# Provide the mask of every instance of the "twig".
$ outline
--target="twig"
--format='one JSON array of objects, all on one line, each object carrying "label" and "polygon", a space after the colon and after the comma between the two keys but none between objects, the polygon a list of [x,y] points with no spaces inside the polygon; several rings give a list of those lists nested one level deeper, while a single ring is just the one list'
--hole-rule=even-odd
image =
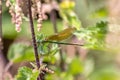
[{"label": "twig", "polygon": [[[39,70],[41,63],[40,65],[39,58],[39,57],[37,49],[37,45],[35,35],[33,21],[32,17],[31,4],[31,0],[28,0],[28,4],[29,16],[29,21],[31,30],[32,38],[33,45],[34,49],[35,59],[36,57],[36,63]],[[41,80],[40,75],[37,80]]]},{"label": "twig", "polygon": [[56,11],[53,9],[50,14],[50,18],[53,25],[54,31],[56,34],[58,31],[56,21],[57,21],[56,18],[57,18]]},{"label": "twig", "polygon": [[[50,14],[50,17],[53,24],[55,34],[56,33],[58,32],[56,21],[57,21],[56,11],[53,9]],[[60,52],[60,66],[62,71],[64,71],[65,70],[64,65],[65,63],[64,62],[62,50],[61,48],[59,52]],[[58,46],[61,47],[60,43]]]}]

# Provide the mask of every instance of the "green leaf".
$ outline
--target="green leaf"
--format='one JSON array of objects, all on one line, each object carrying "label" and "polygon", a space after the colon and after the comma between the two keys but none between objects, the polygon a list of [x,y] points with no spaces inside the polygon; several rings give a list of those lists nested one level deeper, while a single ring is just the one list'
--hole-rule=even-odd
[{"label": "green leaf", "polygon": [[65,11],[61,11],[61,15],[63,19],[68,25],[66,26],[71,26],[77,28],[75,29],[80,30],[81,26],[81,22],[78,18],[78,17],[73,10],[67,10]]},{"label": "green leaf", "polygon": [[78,30],[80,30],[81,25],[81,21],[79,20],[77,15],[76,15],[74,11],[69,11],[69,12],[68,16],[69,14],[68,19],[70,26],[74,27]]},{"label": "green leaf", "polygon": [[[40,55],[45,56],[55,56],[53,55],[59,51],[58,45],[49,43],[50,42],[43,42],[52,38],[50,37],[51,38],[47,38],[42,34],[41,34],[37,36],[38,48],[38,53],[39,51]],[[59,34],[64,34],[62,32]]]},{"label": "green leaf", "polygon": [[38,51],[40,55],[47,55],[48,54],[50,50],[49,47],[49,43],[39,43],[38,46]]},{"label": "green leaf", "polygon": [[57,44],[52,44],[51,49],[49,53],[50,56],[52,56],[56,54],[60,49]]},{"label": "green leaf", "polygon": [[80,30],[76,32],[75,33],[76,36],[80,39],[84,39],[85,41],[85,46],[84,47],[92,49],[104,49],[105,47],[105,41],[104,41],[107,31],[107,22],[99,22],[101,23],[97,23],[96,26],[93,27],[83,28]]},{"label": "green leaf", "polygon": [[84,68],[83,70],[83,65],[79,58],[74,58],[70,64],[69,67],[69,73],[75,75],[76,75],[83,72]]},{"label": "green leaf", "polygon": [[35,60],[34,57],[34,55],[32,47],[30,47],[23,43],[14,43],[16,44],[12,44],[9,49],[8,52],[8,59],[12,62],[21,62],[27,60],[27,61],[31,61]]},{"label": "green leaf", "polygon": [[39,76],[39,71],[38,70],[34,71],[31,69],[27,67],[21,67],[20,69],[19,67],[18,73],[15,77],[16,80],[37,80],[38,74]]},{"label": "green leaf", "polygon": [[70,1],[66,0],[68,1],[63,1],[60,5],[61,10],[60,8],[60,14],[64,21],[65,24],[66,22],[67,26],[75,27],[77,30],[80,30],[81,24],[81,22],[78,17],[74,11],[74,6],[75,8],[74,4],[75,5],[74,1]]},{"label": "green leaf", "polygon": [[37,35],[38,48],[38,50],[39,54],[44,55],[48,53],[49,48],[48,47],[49,43],[42,43],[42,41],[44,41],[46,37],[45,36],[44,34],[40,33],[41,34]]},{"label": "green leaf", "polygon": [[[55,44],[51,44],[50,46],[50,43],[46,43],[48,42],[44,43],[39,43],[38,48],[39,53],[44,56],[54,56],[59,50],[58,46]],[[55,47],[55,45],[56,45],[56,46]]]}]

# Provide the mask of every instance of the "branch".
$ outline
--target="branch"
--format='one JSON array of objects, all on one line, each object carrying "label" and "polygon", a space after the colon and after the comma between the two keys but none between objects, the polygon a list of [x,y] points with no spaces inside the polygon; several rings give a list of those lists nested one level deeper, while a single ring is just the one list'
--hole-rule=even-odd
[{"label": "branch", "polygon": [[[33,21],[32,17],[31,4],[31,0],[28,0],[28,4],[29,16],[29,22],[31,30],[32,38],[33,45],[34,49],[35,59],[36,57],[36,63],[39,70],[41,64],[40,64],[39,60],[39,56],[38,53],[36,40],[35,35]],[[37,80],[41,80],[40,75]]]}]

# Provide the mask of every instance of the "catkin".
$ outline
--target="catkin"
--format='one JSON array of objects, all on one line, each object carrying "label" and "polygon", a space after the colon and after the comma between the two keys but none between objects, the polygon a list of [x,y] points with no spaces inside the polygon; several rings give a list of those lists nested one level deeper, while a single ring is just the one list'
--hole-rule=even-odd
[{"label": "catkin", "polygon": [[16,0],[15,9],[15,27],[17,28],[15,28],[17,32],[20,32],[21,30],[22,18],[22,10],[19,3],[20,3],[20,0]]},{"label": "catkin", "polygon": [[43,21],[42,16],[42,4],[40,0],[36,0],[37,9],[38,15],[37,25],[37,29],[39,32],[42,26],[42,19]]}]

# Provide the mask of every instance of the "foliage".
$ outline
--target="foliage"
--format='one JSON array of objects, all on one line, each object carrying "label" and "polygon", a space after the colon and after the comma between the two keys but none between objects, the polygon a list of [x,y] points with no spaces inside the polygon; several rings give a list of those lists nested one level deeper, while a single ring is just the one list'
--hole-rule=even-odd
[{"label": "foliage", "polygon": [[80,30],[76,32],[75,33],[76,36],[80,39],[84,39],[85,43],[85,47],[93,49],[103,49],[105,45],[105,40],[104,42],[105,35],[107,32],[107,22],[99,22],[101,23],[97,23],[96,26],[93,27],[83,28]]},{"label": "foliage", "polygon": [[31,68],[25,67],[21,67],[18,71],[18,73],[15,78],[15,80],[36,80],[39,74],[39,71],[37,70],[32,70]]},{"label": "foliage", "polygon": [[[46,75],[46,78],[44,79],[49,80],[74,80],[74,76],[78,75],[83,73],[84,69],[84,66],[80,59],[77,57],[73,58],[68,64],[67,62],[68,66],[67,64],[67,70],[64,72],[62,71],[58,68],[54,68],[55,74],[50,74]],[[66,60],[66,59],[65,58],[65,60]]]},{"label": "foliage", "polygon": [[[41,55],[45,56],[44,55],[52,56],[59,50],[58,46],[53,44],[54,45],[50,45],[50,43],[44,42],[44,41],[46,37],[45,38],[44,34],[39,34],[37,37],[38,47],[38,51],[40,54]],[[50,49],[50,47],[51,47],[51,48]]]},{"label": "foliage", "polygon": [[78,18],[73,9],[74,9],[75,5],[75,2],[74,1],[70,1],[66,0],[61,3],[60,4],[60,9],[61,7],[60,12],[61,16],[65,22],[66,25],[67,23],[67,26],[74,27],[78,30],[80,30],[81,24],[80,20]]}]

